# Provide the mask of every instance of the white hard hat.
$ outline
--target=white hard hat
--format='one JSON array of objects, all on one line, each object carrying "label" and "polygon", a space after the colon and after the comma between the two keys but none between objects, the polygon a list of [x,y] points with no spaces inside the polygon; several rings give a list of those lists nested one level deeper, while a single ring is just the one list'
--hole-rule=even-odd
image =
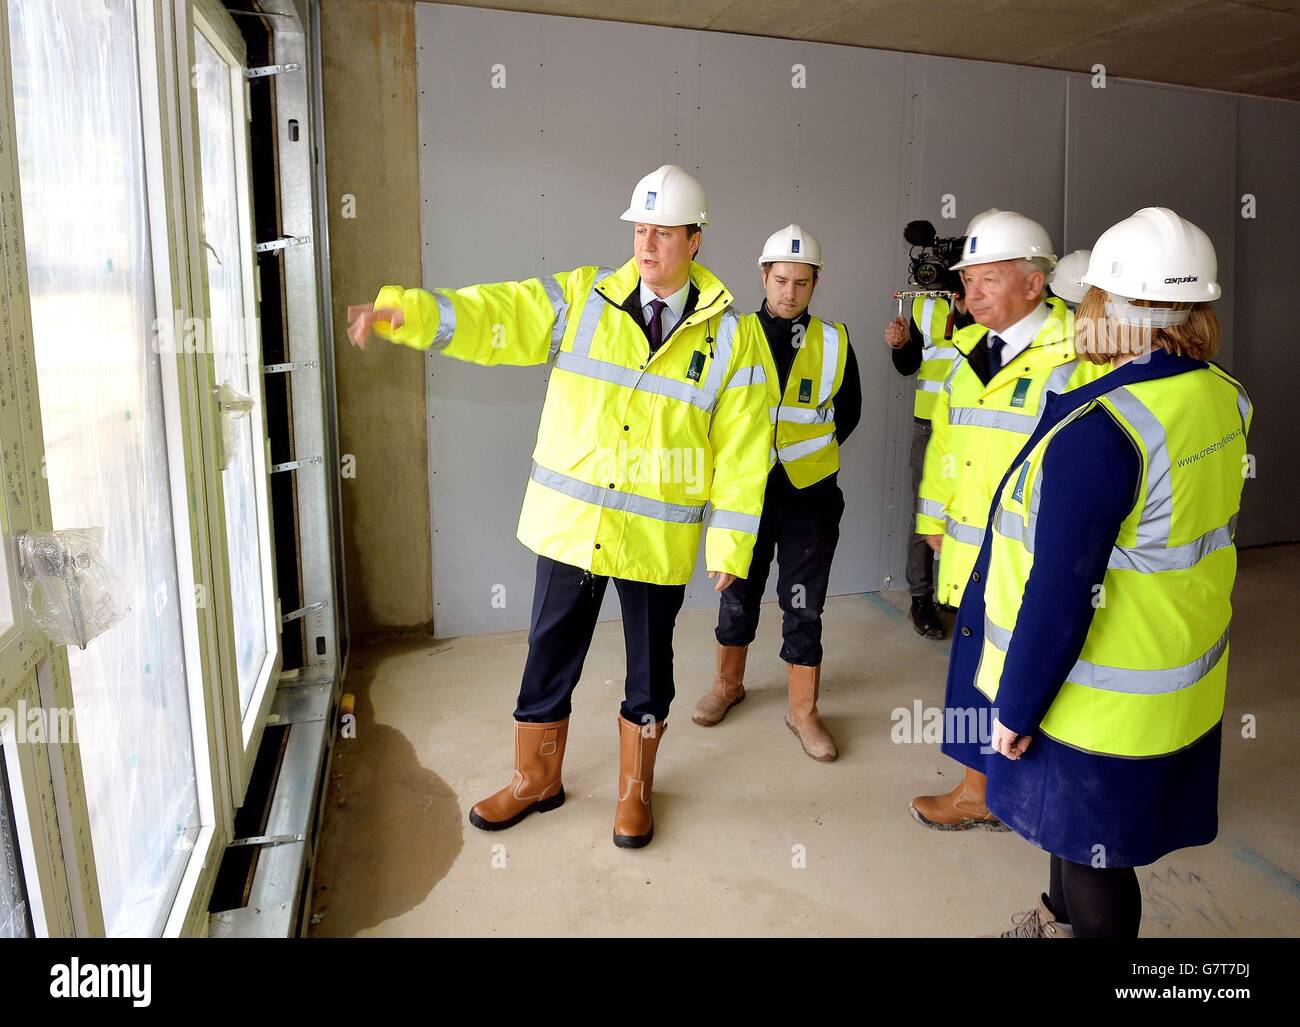
[{"label": "white hard hat", "polygon": [[1221,288],[1217,280],[1217,259],[1213,244],[1204,231],[1168,208],[1147,206],[1110,228],[1095,242],[1083,282],[1119,297],[1171,303],[1191,303],[1213,301],[1221,296]]},{"label": "white hard hat", "polygon": [[796,224],[791,224],[768,237],[758,261],[760,266],[772,262],[783,261],[810,264],[820,269],[824,267],[820,244],[814,236]]},{"label": "white hard hat", "polygon": [[990,215],[1002,212],[999,208],[993,207],[985,210],[972,217],[965,231],[964,235],[969,236],[975,231],[979,223]]},{"label": "white hard hat", "polygon": [[1089,288],[1082,280],[1087,269],[1092,251],[1087,249],[1074,250],[1060,259],[1047,281],[1054,294],[1074,305],[1081,303]]},{"label": "white hard hat", "polygon": [[952,266],[952,271],[975,265],[1015,259],[1035,259],[1044,263],[1047,272],[1057,263],[1050,238],[1041,224],[1020,214],[1008,210],[977,215],[974,231],[966,237],[961,260]]},{"label": "white hard hat", "polygon": [[708,225],[707,202],[704,190],[698,181],[684,169],[676,165],[664,165],[640,179],[634,189],[628,209],[620,216],[622,220],[663,226]]}]

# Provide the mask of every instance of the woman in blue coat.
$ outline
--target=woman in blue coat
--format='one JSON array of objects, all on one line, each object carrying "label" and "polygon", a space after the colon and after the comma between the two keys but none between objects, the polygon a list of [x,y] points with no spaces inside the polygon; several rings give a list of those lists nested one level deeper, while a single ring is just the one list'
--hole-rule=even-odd
[{"label": "woman in blue coat", "polygon": [[1220,295],[1214,249],[1204,232],[1166,208],[1145,208],[1104,233],[1093,250],[1076,327],[1078,352],[1113,369],[1094,383],[1048,400],[1040,422],[996,491],[983,545],[959,612],[947,684],[944,753],[988,776],[987,805],[1002,822],[1051,855],[1049,887],[1037,908],[1019,917],[1008,937],[1137,936],[1142,900],[1135,870],[1178,848],[1211,842],[1217,832],[1217,789],[1231,591],[1236,565],[1233,543],[1251,408],[1241,386],[1209,361],[1219,344],[1219,325],[1208,303]]}]

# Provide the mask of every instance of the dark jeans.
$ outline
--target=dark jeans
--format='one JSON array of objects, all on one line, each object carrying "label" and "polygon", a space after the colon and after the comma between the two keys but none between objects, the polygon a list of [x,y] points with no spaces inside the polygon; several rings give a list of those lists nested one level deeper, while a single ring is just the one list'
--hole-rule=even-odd
[{"label": "dark jeans", "polygon": [[844,508],[843,494],[836,485],[822,504],[792,508],[778,502],[765,501],[748,578],[735,580],[721,595],[716,638],[721,645],[746,646],[753,642],[759,622],[760,606],[774,552],[778,566],[778,600],[783,613],[783,644],[780,655],[786,663],[815,667],[822,662],[822,617],[831,566],[839,535],[839,524]]},{"label": "dark jeans", "polygon": [[[581,569],[538,556],[528,652],[514,717],[523,722],[551,722],[570,715],[572,693],[581,675],[609,578],[591,575]],[[626,647],[627,673],[621,715],[636,724],[665,720],[674,695],[672,639],[676,617],[684,601],[685,585],[658,585],[614,578],[620,602]]]},{"label": "dark jeans", "polygon": [[[913,533],[909,545],[906,569],[906,575],[911,595],[916,596],[932,595],[934,591],[934,553],[922,535]],[[923,473],[926,448],[932,434],[929,421],[914,420],[914,424],[909,461],[912,474],[914,499],[918,492]]]}]

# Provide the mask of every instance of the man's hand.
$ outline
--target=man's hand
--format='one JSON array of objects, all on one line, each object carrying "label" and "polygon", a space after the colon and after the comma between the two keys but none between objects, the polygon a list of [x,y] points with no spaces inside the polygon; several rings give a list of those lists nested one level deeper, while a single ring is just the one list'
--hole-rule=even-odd
[{"label": "man's hand", "polygon": [[940,553],[943,540],[943,534],[922,535],[922,537],[935,553]]},{"label": "man's hand", "polygon": [[1018,760],[1028,748],[1032,741],[1032,735],[1017,735],[1002,724],[999,720],[995,719],[993,727],[991,742],[992,748],[1005,757],[1012,760]]},{"label": "man's hand", "polygon": [[910,335],[908,319],[900,315],[888,324],[883,335],[890,348],[897,349],[903,347],[908,342]]},{"label": "man's hand", "polygon": [[376,322],[381,320],[390,322],[393,328],[398,328],[405,322],[401,309],[375,309],[371,303],[363,305],[351,305],[347,308],[348,334],[349,339],[354,346],[364,350]]},{"label": "man's hand", "polygon": [[707,577],[711,580],[717,577],[718,579],[714,587],[715,592],[721,592],[731,585],[737,578],[737,576],[726,572],[708,571]]}]

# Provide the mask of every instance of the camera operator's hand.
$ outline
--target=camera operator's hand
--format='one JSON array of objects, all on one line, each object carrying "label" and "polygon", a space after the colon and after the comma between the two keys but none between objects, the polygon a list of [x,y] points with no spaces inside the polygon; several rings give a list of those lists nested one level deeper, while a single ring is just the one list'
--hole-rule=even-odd
[{"label": "camera operator's hand", "polygon": [[895,319],[885,326],[885,342],[889,343],[890,350],[899,350],[907,344],[907,339],[911,333],[907,328],[907,318],[899,314]]},{"label": "camera operator's hand", "polygon": [[891,348],[896,349],[902,348],[908,341],[910,335],[908,319],[900,315],[893,320],[886,328],[884,334],[885,341]]}]

